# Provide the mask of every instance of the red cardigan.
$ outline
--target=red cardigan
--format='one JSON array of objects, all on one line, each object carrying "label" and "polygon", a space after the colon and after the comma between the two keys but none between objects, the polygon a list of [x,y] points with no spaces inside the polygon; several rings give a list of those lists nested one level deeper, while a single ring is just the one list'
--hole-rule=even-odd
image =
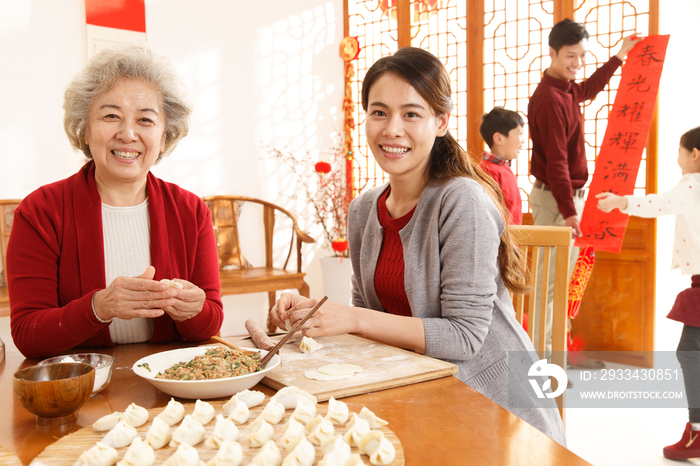
[{"label": "red cardigan", "polygon": [[[11,313],[11,332],[15,345],[26,357],[34,358],[60,354],[78,346],[113,346],[108,326],[95,318],[90,301],[94,292],[106,288],[101,209],[101,201],[94,177],[94,162],[88,162],[76,175],[42,187],[27,196],[16,209],[7,251],[7,274]],[[196,316],[183,322],[176,322],[166,314],[155,319],[152,343],[184,339],[198,341],[207,339],[219,331],[223,321],[217,253],[209,208],[199,197],[172,184],[164,182],[149,173],[147,179],[147,193],[149,201],[151,264],[156,268],[155,279],[179,278],[192,282],[207,294],[202,311]]]},{"label": "red cardigan", "polygon": [[522,225],[522,200],[515,176],[510,167],[505,165],[499,165],[487,160],[480,161],[480,168],[493,178],[501,188],[502,193],[505,206],[509,213],[509,224],[514,225]]}]

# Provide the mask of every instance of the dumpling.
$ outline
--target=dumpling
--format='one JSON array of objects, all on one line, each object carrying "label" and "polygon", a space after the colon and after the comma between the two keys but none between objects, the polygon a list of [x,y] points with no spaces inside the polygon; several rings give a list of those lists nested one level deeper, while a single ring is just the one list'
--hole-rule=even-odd
[{"label": "dumpling", "polygon": [[315,405],[317,402],[317,398],[309,393],[294,386],[288,386],[290,387],[285,387],[278,391],[271,399],[276,401],[284,406],[285,409],[296,409],[299,399],[306,399]]},{"label": "dumpling", "polygon": [[306,399],[300,399],[291,417],[305,425],[315,417],[317,412],[316,409],[316,405],[310,401]]},{"label": "dumpling", "polygon": [[241,464],[243,458],[243,454],[241,445],[235,441],[225,440],[214,457],[206,463],[206,466],[237,466]]},{"label": "dumpling", "polygon": [[320,445],[322,441],[326,439],[334,436],[334,428],[333,424],[329,421],[322,418],[321,417],[321,421],[312,429],[307,437],[310,442],[316,445]]},{"label": "dumpling", "polygon": [[263,419],[259,417],[254,422],[250,424],[249,428],[251,433],[246,437],[246,442],[252,447],[259,447],[271,440],[274,434],[274,430],[272,426]]},{"label": "dumpling", "polygon": [[346,461],[345,466],[366,466],[366,464],[358,453],[355,453],[350,456],[350,458]]},{"label": "dumpling", "polygon": [[315,460],[315,448],[308,440],[303,437],[300,440],[294,448],[284,459],[281,466],[311,466]]},{"label": "dumpling", "polygon": [[305,430],[308,434],[309,433],[317,426],[322,422],[324,418],[320,414],[306,424]]},{"label": "dumpling", "polygon": [[304,336],[300,344],[300,351],[303,353],[312,353],[318,350],[323,347],[323,344],[317,342],[312,338]]},{"label": "dumpling", "polygon": [[95,431],[108,431],[112,429],[117,424],[121,417],[122,412],[114,412],[104,416],[97,420],[92,426]]},{"label": "dumpling", "polygon": [[370,431],[370,428],[368,422],[362,418],[360,418],[357,414],[353,413],[351,421],[347,424],[347,428],[346,432],[343,437],[346,442],[351,446],[357,446],[358,442],[359,442],[363,435]]},{"label": "dumpling", "polygon": [[377,429],[388,424],[388,422],[378,417],[371,411],[367,407],[363,407],[359,413],[359,417],[367,421],[371,429]]},{"label": "dumpling", "polygon": [[263,403],[265,397],[264,393],[257,391],[253,391],[247,389],[234,395],[234,398],[244,402],[248,408],[252,408],[257,406]]},{"label": "dumpling", "polygon": [[187,443],[181,443],[173,455],[172,455],[163,462],[163,466],[197,466],[199,459],[199,454],[195,448]]},{"label": "dumpling", "polygon": [[252,461],[249,464],[253,466],[280,466],[282,462],[282,458],[278,448],[277,447],[274,442],[270,440],[263,445],[259,453],[253,457]]},{"label": "dumpling", "polygon": [[205,445],[210,448],[215,449],[219,449],[224,441],[236,441],[239,435],[239,431],[234,422],[229,419],[225,419],[221,413],[216,416],[216,423],[212,435],[206,440]]},{"label": "dumpling", "polygon": [[136,403],[131,403],[126,409],[124,413],[121,416],[120,420],[124,420],[132,426],[135,427],[139,427],[143,425],[148,421],[149,415],[148,410],[142,407],[135,404]]},{"label": "dumpling", "polygon": [[348,419],[349,415],[349,408],[344,402],[335,400],[334,397],[331,396],[328,403],[328,411],[325,419],[330,420],[333,424],[338,425],[342,425],[346,423]]},{"label": "dumpling", "polygon": [[277,442],[277,445],[283,447],[288,451],[290,450],[290,445],[293,443],[295,446],[299,439],[305,437],[306,433],[304,425],[292,418],[290,418],[284,430],[283,434]]},{"label": "dumpling", "polygon": [[191,416],[194,419],[198,421],[203,425],[207,425],[214,417],[216,413],[213,406],[207,402],[198,399],[195,404],[195,407]]},{"label": "dumpling", "polygon": [[120,420],[105,436],[102,441],[104,443],[114,448],[121,448],[129,445],[138,434],[135,428],[129,424],[124,420]]},{"label": "dumpling", "polygon": [[392,443],[385,437],[383,432],[376,430],[371,430],[362,437],[358,443],[358,448],[370,457],[370,462],[374,465],[387,465],[394,461],[395,455],[395,449]]},{"label": "dumpling", "polygon": [[323,459],[319,463],[320,466],[331,466],[340,465],[344,466],[351,455],[351,447],[343,440],[341,435],[337,435],[327,439],[320,445],[324,455]]},{"label": "dumpling", "polygon": [[179,402],[171,398],[163,411],[159,414],[157,416],[169,426],[172,426],[180,422],[184,417],[185,413],[185,409],[183,405]]},{"label": "dumpling", "polygon": [[116,449],[102,442],[97,442],[94,446],[82,453],[74,464],[74,466],[109,466],[115,463],[118,458],[118,453]]},{"label": "dumpling", "polygon": [[283,418],[285,414],[285,407],[273,399],[271,399],[265,407],[259,416],[261,418],[273,425],[278,424]]},{"label": "dumpling", "polygon": [[137,436],[132,442],[121,461],[116,466],[152,466],[155,462],[155,454],[153,448],[148,443],[144,442]]},{"label": "dumpling", "polygon": [[205,436],[205,429],[203,425],[189,415],[186,415],[179,427],[173,432],[169,446],[176,447],[182,443],[186,443],[192,446],[196,445],[203,441]]},{"label": "dumpling", "polygon": [[153,419],[152,424],[146,434],[146,440],[151,447],[155,449],[160,449],[169,443],[172,437],[172,432],[170,426],[161,418],[157,416]]},{"label": "dumpling", "polygon": [[228,414],[229,418],[236,423],[243,424],[248,421],[250,415],[248,406],[243,401],[233,398],[223,406],[224,411]]}]

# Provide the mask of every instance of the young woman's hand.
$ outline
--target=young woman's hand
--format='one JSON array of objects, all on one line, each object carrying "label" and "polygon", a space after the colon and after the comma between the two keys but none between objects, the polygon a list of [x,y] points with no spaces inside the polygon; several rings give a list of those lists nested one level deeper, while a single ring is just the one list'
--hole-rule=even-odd
[{"label": "young woman's hand", "polygon": [[616,208],[621,210],[626,208],[628,203],[627,199],[623,196],[620,196],[607,192],[596,194],[598,201],[597,207],[604,212],[610,212]]},{"label": "young woman's hand", "polygon": [[[349,306],[327,300],[302,327],[302,335],[312,337],[356,332],[355,319],[355,310]],[[293,327],[298,321],[304,318],[319,301],[319,299],[309,299],[296,295],[284,293],[270,311],[270,319],[274,324],[283,329],[287,328],[286,324],[289,320],[289,328]]]}]

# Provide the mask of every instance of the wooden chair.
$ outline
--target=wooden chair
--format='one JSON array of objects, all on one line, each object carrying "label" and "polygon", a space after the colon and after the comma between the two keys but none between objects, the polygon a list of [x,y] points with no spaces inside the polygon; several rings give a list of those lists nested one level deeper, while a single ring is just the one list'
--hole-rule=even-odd
[{"label": "wooden chair", "polygon": [[[511,233],[516,244],[523,248],[523,256],[532,290],[528,295],[514,295],[513,299],[517,320],[522,324],[524,312],[527,307],[529,337],[534,343],[534,332],[539,331],[539,343],[536,349],[540,357],[544,357],[546,342],[546,312],[548,289],[548,279],[552,254],[555,254],[555,272],[551,343],[552,341],[552,363],[566,370],[568,294],[571,241],[571,227],[521,225],[511,227]],[[543,279],[538,290],[537,279],[540,253],[544,258],[542,275]],[[556,399],[561,416],[564,421],[564,394]],[[540,308],[536,309],[535,302],[538,295],[545,298],[540,300]],[[535,330],[535,322],[540,323]]]},{"label": "wooden chair", "polygon": [[10,314],[9,297],[6,276],[6,252],[13,221],[14,210],[22,200],[12,199],[10,200],[0,200],[0,240],[1,242],[0,253],[2,257],[2,270],[0,273],[0,316],[6,316]]},{"label": "wooden chair", "polygon": [[[217,237],[221,286],[221,295],[267,292],[270,308],[275,304],[277,290],[296,289],[301,296],[309,297],[309,286],[304,280],[305,273],[302,272],[302,258],[301,249],[302,243],[314,243],[313,239],[300,229],[295,216],[281,207],[262,200],[240,196],[212,196],[203,198],[212,213],[212,219]],[[242,254],[239,232],[239,219],[245,204],[256,204],[262,207],[265,254],[265,266],[252,266]],[[287,217],[291,222],[291,228],[284,236],[289,238],[289,246],[284,264],[275,266],[274,260],[275,215],[279,213]],[[296,271],[288,271],[287,267],[295,244],[296,235]],[[276,328],[270,324],[269,331],[273,332]]]}]

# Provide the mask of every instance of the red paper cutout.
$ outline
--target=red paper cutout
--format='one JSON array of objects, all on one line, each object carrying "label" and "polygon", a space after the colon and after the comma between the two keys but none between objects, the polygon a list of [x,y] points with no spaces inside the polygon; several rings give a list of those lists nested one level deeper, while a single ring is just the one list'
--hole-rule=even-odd
[{"label": "red paper cutout", "polygon": [[657,97],[660,78],[666,53],[669,35],[654,35],[643,39],[629,54],[623,70],[615,101],[608,117],[608,124],[600,151],[596,159],[595,168],[581,220],[581,228],[583,236],[576,239],[575,245],[581,247],[591,245],[597,250],[601,250],[620,253],[629,216],[616,209],[608,214],[597,209],[596,193],[610,192],[620,195],[633,193],[642,154],[647,141]]},{"label": "red paper cutout", "polygon": [[122,29],[146,33],[145,12],[145,7],[144,0],[123,0],[119,1],[109,0],[85,0],[86,16],[86,23],[88,24],[116,29]]}]

